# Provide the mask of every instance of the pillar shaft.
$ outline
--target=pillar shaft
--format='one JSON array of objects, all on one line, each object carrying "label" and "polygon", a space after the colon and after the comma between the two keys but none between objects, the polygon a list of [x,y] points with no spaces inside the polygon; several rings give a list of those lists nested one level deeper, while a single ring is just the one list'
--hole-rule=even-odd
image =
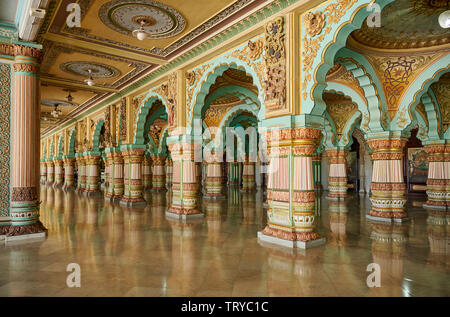
[{"label": "pillar shaft", "polygon": [[85,156],[86,168],[85,166],[86,176],[86,186],[84,192],[90,195],[100,193],[100,162],[101,156],[93,153],[89,153]]},{"label": "pillar shaft", "polygon": [[165,163],[166,181],[166,186],[168,190],[171,186],[172,188],[173,170],[173,161],[169,158],[167,158]]},{"label": "pillar shaft", "polygon": [[77,190],[78,191],[83,192],[86,188],[86,163],[85,158],[80,154],[79,156],[78,153],[76,159],[78,170]]},{"label": "pillar shaft", "polygon": [[152,186],[152,161],[151,157],[147,156],[144,156],[143,165],[143,188],[146,189],[150,189]]},{"label": "pillar shaft", "polygon": [[164,156],[153,156],[152,159],[152,190],[159,191],[161,191],[165,189],[166,178],[165,167],[165,161],[166,157]]},{"label": "pillar shaft", "polygon": [[214,198],[219,198],[224,197],[223,192],[223,184],[222,180],[223,173],[221,159],[224,156],[220,153],[208,159],[206,163],[206,180],[205,184],[206,190],[205,197]]},{"label": "pillar shaft", "polygon": [[124,170],[123,166],[124,162],[122,156],[120,152],[114,148],[107,148],[105,150],[109,167],[109,176],[108,174],[109,183],[105,195],[105,199],[114,200],[119,199],[123,196],[124,192]]},{"label": "pillar shaft", "polygon": [[54,170],[54,165],[53,161],[48,161],[46,162],[47,168],[47,184],[53,184],[54,182],[54,175],[55,177]]},{"label": "pillar shaft", "polygon": [[312,157],[316,146],[315,141],[319,136],[321,131],[317,129],[305,128],[285,129],[281,131],[270,131],[266,133],[266,139],[268,143],[270,161],[269,165],[268,200],[269,206],[267,218],[268,223],[265,229],[259,233],[260,239],[275,243],[279,243],[291,247],[304,248],[325,242],[314,229],[314,215],[315,197],[312,166]]},{"label": "pillar shaft", "polygon": [[373,168],[371,188],[371,199],[372,206],[370,212],[370,217],[378,218],[378,220],[393,220],[400,221],[408,216],[403,207],[406,203],[405,194],[406,188],[404,183],[403,170],[403,166],[402,162],[404,154],[404,148],[406,143],[406,139],[399,137],[384,137],[386,138],[374,139],[368,141],[370,147],[373,151],[371,155],[373,162]]},{"label": "pillar shaft", "polygon": [[347,197],[347,170],[346,157],[349,152],[342,149],[334,149],[332,150],[327,150],[326,153],[329,159],[329,167],[328,188],[329,190],[328,197],[332,199],[343,199]]},{"label": "pillar shaft", "polygon": [[320,155],[317,155],[313,156],[313,168],[314,186],[315,190],[320,190],[322,189],[321,178],[322,177],[321,162],[322,156]]},{"label": "pillar shaft", "polygon": [[446,209],[450,208],[450,146],[446,144],[430,144],[425,146],[425,149],[428,154],[428,163],[429,161],[427,184],[427,194],[428,198],[425,207],[440,209]]},{"label": "pillar shaft", "polygon": [[11,135],[13,139],[11,157],[11,206],[10,210],[11,222],[10,230],[5,235],[12,236],[44,232],[46,230],[39,220],[38,188],[39,184],[39,120],[38,89],[39,63],[41,52],[34,48],[17,45],[14,47],[15,61],[13,67],[14,77],[14,105],[11,109]]},{"label": "pillar shaft", "polygon": [[75,162],[75,158],[64,158],[64,183],[63,188],[66,189],[74,189],[74,178]]},{"label": "pillar shaft", "polygon": [[169,146],[173,162],[173,182],[172,189],[173,193],[171,206],[168,210],[168,214],[183,215],[203,215],[197,206],[198,179],[197,166],[199,164],[194,161],[194,150],[200,151],[200,146],[188,143],[182,143],[180,142]]},{"label": "pillar shaft", "polygon": [[40,164],[40,184],[46,184],[47,180],[47,165],[45,161],[41,161]]},{"label": "pillar shaft", "polygon": [[240,183],[240,163],[238,162],[230,162],[229,165],[229,176],[228,181],[229,185],[239,185]]},{"label": "pillar shaft", "polygon": [[246,158],[243,164],[242,189],[242,190],[247,191],[252,191],[256,190],[255,169],[255,162],[250,162],[249,157],[246,157]]},{"label": "pillar shaft", "polygon": [[61,159],[55,159],[54,162],[54,186],[58,187],[62,187],[64,178],[64,172],[63,167],[64,161]]},{"label": "pillar shaft", "polygon": [[128,149],[125,145],[125,149],[122,149],[122,154],[124,161],[124,193],[121,199],[120,204],[128,206],[145,206],[147,201],[143,198],[142,177],[142,165],[145,151],[140,149]]}]

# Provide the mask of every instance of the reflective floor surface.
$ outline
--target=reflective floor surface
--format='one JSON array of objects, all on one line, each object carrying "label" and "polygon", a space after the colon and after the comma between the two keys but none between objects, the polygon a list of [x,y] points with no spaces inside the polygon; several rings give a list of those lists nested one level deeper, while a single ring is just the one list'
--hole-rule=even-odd
[{"label": "reflective floor surface", "polygon": [[[104,202],[103,196],[91,198],[72,192],[46,186],[41,189],[41,220],[48,229],[48,239],[39,242],[0,246],[0,296],[450,296],[450,217],[444,212],[429,212],[422,208],[424,198],[409,198],[407,206],[410,221],[401,225],[375,224],[365,220],[371,203],[365,195],[354,195],[342,204],[326,200],[326,191],[316,202],[317,231],[328,239],[325,245],[304,251],[293,252],[288,249],[258,243],[256,232],[264,228],[266,221],[262,192],[246,194],[229,188],[227,200],[218,201],[200,201],[205,218],[186,223],[166,218],[165,214],[171,193],[144,193],[149,205],[145,208],[126,209],[117,203]],[[69,288],[65,282],[69,274],[66,270],[68,263],[79,263],[81,270],[81,288]],[[365,270],[371,262],[380,265],[381,287],[368,288],[366,280],[371,273]]]}]

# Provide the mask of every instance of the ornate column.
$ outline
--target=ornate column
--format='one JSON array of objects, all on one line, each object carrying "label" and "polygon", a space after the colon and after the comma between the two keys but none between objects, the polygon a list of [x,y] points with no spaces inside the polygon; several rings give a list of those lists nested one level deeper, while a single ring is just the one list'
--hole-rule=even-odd
[{"label": "ornate column", "polygon": [[40,161],[40,184],[45,185],[47,181],[47,165],[45,161],[45,159],[44,159]]},{"label": "ornate column", "polygon": [[428,163],[429,161],[427,184],[427,192],[428,199],[424,207],[434,209],[441,209],[445,210],[449,208],[450,204],[449,194],[450,195],[450,172],[450,146],[445,143],[434,143],[429,142],[425,145],[425,149],[428,154]]},{"label": "ornate column", "polygon": [[75,188],[74,183],[74,178],[75,162],[75,158],[66,156],[63,160],[64,162],[64,174],[65,172],[64,178],[64,182],[63,189],[67,190]]},{"label": "ornate column", "polygon": [[76,189],[77,191],[82,192],[86,189],[86,162],[84,157],[82,153],[76,153],[76,159],[78,170],[77,188]]},{"label": "ornate column", "polygon": [[180,219],[203,217],[203,213],[197,208],[198,190],[199,185],[198,181],[197,166],[199,164],[194,161],[194,151],[201,151],[200,144],[187,143],[176,138],[180,137],[178,135],[175,139],[170,141],[176,144],[170,144],[169,147],[173,162],[173,183],[172,188],[173,194],[171,207],[167,210],[166,215],[169,217]]},{"label": "ornate column", "polygon": [[319,234],[314,231],[314,216],[315,196],[312,166],[312,157],[316,147],[316,141],[319,137],[321,130],[309,128],[288,128],[286,129],[269,131],[264,134],[268,145],[268,154],[270,159],[269,168],[268,198],[269,208],[267,212],[268,223],[265,229],[258,233],[258,238],[263,241],[294,248],[307,248],[325,243],[325,238],[321,238]]},{"label": "ornate column", "polygon": [[12,96],[14,102],[11,108],[11,129],[12,145],[10,162],[11,166],[11,201],[10,210],[11,224],[9,229],[6,233],[6,240],[24,239],[26,237],[15,237],[30,234],[29,238],[45,237],[46,230],[39,218],[39,205],[38,198],[39,176],[39,107],[38,103],[39,97],[39,65],[41,57],[40,49],[14,44],[13,49],[15,57],[13,67],[14,92]]},{"label": "ornate column", "polygon": [[211,155],[211,157],[207,158],[206,165],[207,166],[206,171],[206,192],[203,198],[215,199],[219,199],[225,197],[223,193],[222,174],[222,167],[223,153],[216,153]]},{"label": "ornate column", "polygon": [[166,173],[166,187],[168,190],[171,186],[172,187],[173,169],[173,161],[169,158],[167,158],[165,163]]},{"label": "ornate column", "polygon": [[141,206],[145,206],[147,201],[143,198],[142,181],[142,165],[144,158],[145,151],[145,147],[141,147],[136,145],[122,145],[121,148],[122,154],[124,161],[124,193],[119,203],[128,207]]},{"label": "ornate column", "polygon": [[336,149],[327,150],[326,153],[329,159],[329,172],[328,183],[329,192],[327,198],[337,200],[345,199],[347,196],[347,181],[346,158],[348,152],[341,148],[334,148]]},{"label": "ornate column", "polygon": [[56,159],[52,162],[54,162],[54,186],[57,187],[62,187],[63,185],[63,178],[64,174],[63,167],[64,161],[61,159]]},{"label": "ornate column", "polygon": [[235,161],[231,162],[229,162],[229,171],[228,184],[232,186],[236,186],[240,185],[239,180],[240,182],[240,166],[239,162]]},{"label": "ornate column", "polygon": [[161,191],[165,190],[166,175],[165,174],[165,162],[166,156],[152,156],[152,162],[153,166],[152,175],[152,190],[155,191]]},{"label": "ornate column", "polygon": [[399,222],[407,220],[407,214],[403,208],[406,202],[405,195],[406,187],[404,183],[402,159],[403,161],[404,149],[407,140],[399,136],[386,135],[388,136],[371,137],[368,141],[370,147],[373,151],[371,155],[373,162],[373,171],[371,187],[371,196],[370,198],[372,205],[370,212],[367,216],[368,219],[391,222],[394,221]]},{"label": "ornate column", "polygon": [[54,169],[54,164],[52,160],[53,159],[48,159],[46,163],[47,167],[47,183],[48,185],[52,185],[54,182],[54,176],[55,178]]},{"label": "ornate column", "polygon": [[145,154],[143,162],[143,189],[150,189],[152,184],[152,170],[151,172],[152,166],[152,161],[151,157],[147,154]]},{"label": "ornate column", "polygon": [[245,191],[254,191],[256,190],[255,171],[255,162],[250,162],[250,160],[248,156],[247,156],[243,164],[243,177],[242,175],[243,180],[242,184],[243,184],[242,190]]},{"label": "ornate column", "polygon": [[84,192],[85,194],[90,196],[93,195],[97,195],[101,193],[100,186],[100,153],[94,152],[85,152],[86,176],[86,186]]},{"label": "ornate column", "polygon": [[202,174],[203,167],[203,163],[201,162],[197,163],[196,162],[195,169],[196,180],[198,185],[197,190],[197,194],[200,195],[202,194],[202,180],[203,172]]},{"label": "ornate column", "polygon": [[123,196],[124,190],[124,176],[123,160],[122,156],[120,152],[117,148],[105,148],[107,159],[109,166],[109,184],[106,191],[105,196],[105,200],[113,201],[119,199]]}]

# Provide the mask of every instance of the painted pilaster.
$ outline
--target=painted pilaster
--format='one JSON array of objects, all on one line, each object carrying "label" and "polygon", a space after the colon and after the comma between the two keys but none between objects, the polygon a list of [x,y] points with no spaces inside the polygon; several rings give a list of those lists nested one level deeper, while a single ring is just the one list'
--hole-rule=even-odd
[{"label": "painted pilaster", "polygon": [[166,188],[169,189],[172,187],[173,171],[173,161],[169,158],[167,158],[165,163],[166,179]]},{"label": "painted pilaster", "polygon": [[322,156],[320,153],[319,155],[315,155],[314,154],[312,164],[313,162],[313,171],[314,185],[314,189],[319,191],[322,190],[322,185],[321,181],[322,173],[321,166]]},{"label": "painted pilaster", "polygon": [[6,235],[8,240],[14,240],[18,236],[30,234],[41,237],[45,236],[46,229],[39,219],[39,205],[38,198],[39,176],[39,95],[39,64],[42,56],[40,50],[28,46],[15,45],[13,49],[15,58],[13,66],[14,80],[13,108],[11,106],[11,133],[12,139],[11,160],[11,203],[10,207],[11,225]]},{"label": "painted pilaster", "polygon": [[73,189],[75,188],[74,181],[75,160],[75,158],[71,157],[66,157],[63,159],[64,163],[64,182],[63,189],[68,190]]},{"label": "painted pilaster", "polygon": [[82,192],[86,189],[86,162],[84,157],[82,153],[77,153],[76,155],[76,159],[78,171],[77,190],[77,191]]},{"label": "painted pilaster", "polygon": [[122,156],[120,152],[117,148],[106,148],[105,151],[107,158],[109,166],[109,184],[106,191],[105,196],[105,200],[111,201],[120,199],[123,195],[124,191],[124,176],[123,160]]},{"label": "painted pilaster", "polygon": [[197,168],[198,163],[195,162],[194,157],[195,151],[200,151],[200,145],[179,141],[174,144],[169,145],[169,147],[173,162],[173,182],[172,189],[173,193],[171,206],[167,211],[166,215],[170,217],[184,219],[189,218],[202,217],[203,215],[201,211],[197,208],[198,190],[199,186]]},{"label": "painted pilaster", "polygon": [[242,190],[245,191],[254,191],[256,190],[255,171],[255,162],[251,162],[249,158],[250,157],[246,157],[244,162],[243,164],[242,185]]},{"label": "painted pilaster", "polygon": [[122,145],[121,148],[122,154],[124,161],[124,193],[119,203],[128,207],[139,206],[145,206],[147,201],[143,198],[142,179],[142,166],[144,158],[145,150],[145,146],[127,145]]},{"label": "painted pilaster", "polygon": [[325,151],[329,160],[329,161],[328,194],[327,198],[332,199],[339,200],[347,198],[347,172],[346,157],[349,152],[342,149],[337,148],[335,149]]},{"label": "painted pilaster", "polygon": [[63,167],[64,161],[61,159],[56,159],[52,162],[54,162],[54,186],[59,188],[63,186],[64,172]]},{"label": "painted pilaster", "polygon": [[55,174],[54,173],[54,164],[52,160],[50,159],[48,159],[46,163],[47,169],[47,184],[49,185],[53,185],[54,181]]},{"label": "painted pilaster", "polygon": [[229,162],[228,175],[228,184],[232,186],[237,186],[241,183],[239,183],[240,179],[240,166],[239,162]]},{"label": "painted pilaster", "polygon": [[87,195],[96,195],[101,193],[100,188],[100,160],[101,158],[99,153],[93,152],[85,152],[85,159],[86,165],[85,169],[86,173],[86,186],[84,192]]},{"label": "painted pilaster", "polygon": [[45,185],[47,181],[47,165],[45,161],[46,160],[41,160],[40,165],[40,184]]},{"label": "painted pilaster", "polygon": [[144,157],[143,164],[143,188],[144,190],[149,189],[152,187],[152,160],[151,158],[147,153]]},{"label": "painted pilaster", "polygon": [[309,128],[291,128],[278,131],[267,131],[264,138],[268,143],[268,152],[270,160],[269,167],[268,201],[269,207],[267,213],[268,223],[265,229],[257,234],[262,241],[280,244],[289,247],[306,248],[325,243],[325,239],[320,237],[318,233],[314,231],[314,224],[315,218],[314,214],[315,198],[312,165],[312,159],[321,130]]},{"label": "painted pilaster", "polygon": [[425,145],[425,149],[428,154],[428,163],[429,161],[427,184],[427,192],[428,199],[424,207],[432,209],[441,209],[445,210],[450,208],[450,145],[446,144],[446,140],[439,143],[429,143]]},{"label": "painted pilaster", "polygon": [[404,208],[406,201],[405,195],[406,187],[404,181],[402,160],[404,155],[404,148],[407,140],[399,136],[389,136],[370,138],[368,143],[373,152],[371,155],[373,162],[373,171],[371,187],[371,196],[370,198],[372,205],[370,212],[367,218],[380,221],[393,221],[400,222],[407,219],[407,214]]},{"label": "painted pilaster", "polygon": [[206,169],[206,192],[203,198],[217,199],[224,198],[223,190],[222,175],[223,172],[222,167],[222,158],[223,156],[221,152],[216,154],[212,154],[206,163],[207,168]]},{"label": "painted pilaster", "polygon": [[165,168],[165,164],[166,156],[152,156],[152,190],[155,191],[161,191],[165,190],[166,177]]}]

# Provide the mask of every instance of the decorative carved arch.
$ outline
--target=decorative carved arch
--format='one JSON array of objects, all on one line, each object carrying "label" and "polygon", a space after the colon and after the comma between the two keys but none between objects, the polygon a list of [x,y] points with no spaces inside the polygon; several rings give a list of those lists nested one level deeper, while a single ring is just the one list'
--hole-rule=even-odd
[{"label": "decorative carved arch", "polygon": [[169,113],[166,101],[161,95],[151,90],[146,96],[140,106],[136,116],[135,123],[135,129],[134,133],[133,144],[141,145],[145,145],[145,136],[144,138],[145,131],[145,127],[147,119],[148,114],[153,105],[156,101],[160,101],[163,105],[165,109],[166,113]]},{"label": "decorative carved arch", "polygon": [[264,105],[263,88],[261,84],[263,79],[259,77],[255,70],[244,61],[236,58],[228,57],[219,57],[210,65],[205,73],[204,73],[193,91],[193,100],[194,100],[187,117],[187,123],[188,127],[192,127],[193,125],[194,118],[201,118],[202,109],[205,105],[205,99],[209,92],[210,87],[215,83],[217,77],[221,76],[227,69],[232,68],[241,70],[247,72],[245,73],[253,78],[253,84],[257,87],[258,91],[257,99],[261,107],[257,118],[260,120],[264,118],[265,113]]},{"label": "decorative carved arch", "polygon": [[99,119],[95,125],[94,133],[93,136],[92,151],[97,152],[99,151],[99,145],[100,147],[99,140],[101,129],[104,124],[104,120],[103,119]]}]

